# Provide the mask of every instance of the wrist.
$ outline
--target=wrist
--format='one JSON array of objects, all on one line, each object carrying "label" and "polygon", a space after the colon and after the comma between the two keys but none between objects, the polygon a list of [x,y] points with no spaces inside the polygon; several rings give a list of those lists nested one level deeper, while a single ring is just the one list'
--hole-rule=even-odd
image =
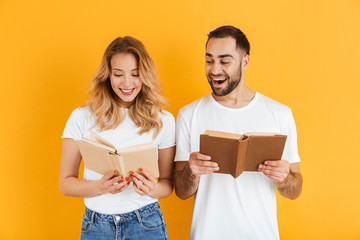
[{"label": "wrist", "polygon": [[159,190],[158,192],[159,186],[159,182],[157,182],[154,186],[153,188],[147,195],[153,198],[159,199],[157,198],[159,198],[158,194]]},{"label": "wrist", "polygon": [[184,168],[183,172],[185,172],[188,178],[190,178],[192,180],[197,182],[198,180],[199,182],[200,176],[193,174],[191,170],[190,165],[191,164],[187,163]]},{"label": "wrist", "polygon": [[98,195],[103,194],[107,193],[106,192],[106,190],[103,186],[101,180],[96,180],[98,181],[94,181],[95,185],[96,185],[95,189],[97,189],[97,191]]}]

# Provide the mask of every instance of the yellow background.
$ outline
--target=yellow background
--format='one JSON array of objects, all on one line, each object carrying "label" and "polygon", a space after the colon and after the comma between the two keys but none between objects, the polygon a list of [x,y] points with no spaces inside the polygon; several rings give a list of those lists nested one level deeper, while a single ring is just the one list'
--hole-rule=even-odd
[{"label": "yellow background", "polygon": [[[358,0],[250,1],[214,1],[210,0],[156,1],[141,0],[135,1],[72,1],[68,0],[42,1],[19,1],[1,0],[0,5],[0,66],[1,88],[0,96],[1,112],[0,124],[1,128],[0,149],[1,156],[0,179],[0,239],[78,239],[84,206],[82,199],[62,196],[58,188],[58,176],[61,146],[61,135],[67,119],[73,109],[84,103],[89,82],[99,64],[106,46],[117,36],[131,35],[141,40],[157,63],[164,88],[164,93],[170,102],[168,110],[176,116],[180,107],[210,92],[204,73],[204,47],[207,33],[220,25],[229,24],[239,27],[247,34],[251,44],[250,66],[245,72],[246,83],[253,89],[291,107],[297,124],[299,151],[302,159],[301,168],[304,180],[303,194],[299,199],[292,201],[278,196],[278,216],[281,239],[360,239],[360,176],[359,132],[360,42],[360,4]],[[160,201],[167,225],[170,239],[188,239],[192,206],[192,200],[182,201],[174,195]]]}]

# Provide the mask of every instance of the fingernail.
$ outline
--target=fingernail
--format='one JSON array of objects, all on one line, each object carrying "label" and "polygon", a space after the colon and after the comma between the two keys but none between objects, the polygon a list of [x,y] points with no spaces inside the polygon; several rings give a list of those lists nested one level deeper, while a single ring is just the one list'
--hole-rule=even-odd
[{"label": "fingernail", "polygon": [[129,182],[130,181],[129,178],[126,178],[126,181]]},{"label": "fingernail", "polygon": [[130,174],[134,174],[134,171],[130,171]]},{"label": "fingernail", "polygon": [[117,170],[114,170],[114,173],[117,173]]},{"label": "fingernail", "polygon": [[131,182],[126,183],[129,185],[130,183]]},{"label": "fingernail", "polygon": [[121,179],[124,179],[123,175],[122,177],[121,175]]},{"label": "fingernail", "polygon": [[130,173],[130,177],[133,177],[132,173],[131,175]]},{"label": "fingernail", "polygon": [[138,169],[141,171],[143,171],[143,169],[141,168]]}]

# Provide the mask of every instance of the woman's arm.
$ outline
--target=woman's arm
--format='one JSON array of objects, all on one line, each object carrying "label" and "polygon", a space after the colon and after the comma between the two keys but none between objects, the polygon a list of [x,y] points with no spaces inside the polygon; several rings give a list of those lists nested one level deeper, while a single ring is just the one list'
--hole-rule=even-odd
[{"label": "woman's arm", "polygon": [[175,147],[176,146],[164,149],[158,149],[159,161],[159,181],[156,181],[156,179],[150,172],[145,169],[140,169],[142,175],[136,172],[132,172],[132,178],[134,182],[134,190],[141,195],[145,195],[146,194],[154,198],[158,199],[168,197],[172,193],[173,189],[172,178],[173,162],[175,154]]},{"label": "woman's arm", "polygon": [[[68,138],[63,139],[61,160],[59,182],[59,186],[60,190],[63,194],[67,196],[80,197],[89,197],[102,194],[109,192],[114,194],[123,191],[127,187],[129,182],[120,176],[114,177],[117,172],[115,170],[110,172],[103,176],[100,180],[94,181],[84,180],[78,179],[78,175],[81,159],[81,155],[77,144],[75,140]],[[114,185],[117,181],[120,184]]]}]

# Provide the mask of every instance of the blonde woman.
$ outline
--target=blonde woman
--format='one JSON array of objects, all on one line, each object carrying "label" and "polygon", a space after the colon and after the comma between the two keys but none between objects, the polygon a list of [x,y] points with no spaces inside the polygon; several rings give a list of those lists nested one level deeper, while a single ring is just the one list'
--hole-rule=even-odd
[{"label": "blonde woman", "polygon": [[[164,220],[157,199],[169,196],[172,192],[173,187],[171,179],[175,146],[175,122],[173,116],[162,109],[166,102],[160,91],[160,82],[156,73],[155,64],[143,45],[139,40],[128,36],[115,39],[106,49],[101,63],[93,79],[88,101],[85,106],[75,109],[68,120],[62,136],[63,140],[59,184],[60,190],[64,195],[76,197],[83,197],[86,207],[81,230],[81,239],[168,239]],[[133,181],[118,175],[115,169],[104,175],[99,174],[88,169],[84,168],[84,179],[78,179],[79,166],[82,158],[78,147],[75,141],[90,136],[90,130],[94,130],[101,136],[118,148],[150,142],[154,143],[158,150],[160,175],[158,180],[146,169],[139,169],[143,173],[132,172],[131,177]]]}]

